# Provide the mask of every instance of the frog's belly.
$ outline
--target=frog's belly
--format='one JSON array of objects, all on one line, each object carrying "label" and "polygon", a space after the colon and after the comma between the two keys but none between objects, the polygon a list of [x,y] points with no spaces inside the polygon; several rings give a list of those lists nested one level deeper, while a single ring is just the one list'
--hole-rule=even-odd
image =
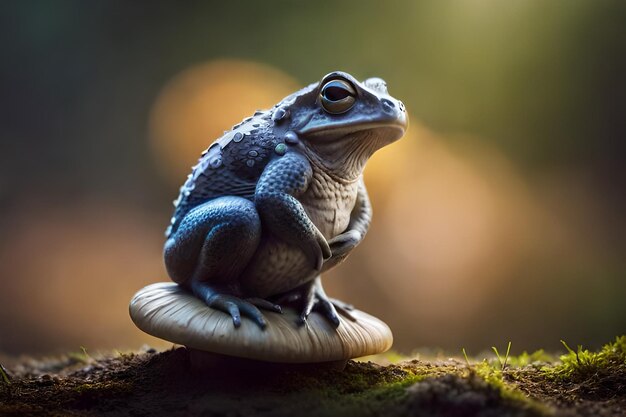
[{"label": "frog's belly", "polygon": [[240,282],[245,295],[251,297],[267,297],[279,294],[293,289],[304,283],[313,279],[319,274],[300,249],[292,246],[273,236],[263,236],[260,245],[242,276]]}]

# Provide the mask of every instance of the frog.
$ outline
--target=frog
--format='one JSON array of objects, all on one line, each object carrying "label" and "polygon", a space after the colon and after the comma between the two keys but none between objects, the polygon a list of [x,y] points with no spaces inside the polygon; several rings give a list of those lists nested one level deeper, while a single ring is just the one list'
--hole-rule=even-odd
[{"label": "frog", "polygon": [[404,104],[389,94],[384,79],[373,77],[360,82],[347,72],[333,71],[321,79],[286,97],[270,109],[257,111],[227,131],[205,150],[180,189],[166,237],[163,253],[166,270],[170,278],[211,307],[229,315],[235,328],[241,327],[242,317],[247,317],[262,329],[266,329],[267,321],[262,311],[281,313],[285,304],[295,304],[299,315],[298,324],[305,324],[312,311],[317,311],[336,328],[340,323],[340,315],[354,321],[350,305],[328,297],[322,285],[321,274],[341,264],[362,241],[369,228],[372,217],[372,208],[363,177],[364,166],[375,151],[400,139],[408,127],[408,117]]}]

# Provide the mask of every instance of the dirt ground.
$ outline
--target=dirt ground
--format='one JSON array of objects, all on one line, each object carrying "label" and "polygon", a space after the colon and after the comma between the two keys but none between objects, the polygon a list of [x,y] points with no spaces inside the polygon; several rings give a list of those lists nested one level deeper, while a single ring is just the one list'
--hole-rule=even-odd
[{"label": "dirt ground", "polygon": [[52,359],[3,359],[7,378],[0,375],[0,416],[46,415],[89,416],[169,416],[190,415],[213,416],[424,416],[566,416],[613,417],[626,416],[626,374],[622,373],[595,384],[560,382],[550,378],[537,366],[506,369],[498,375],[505,386],[490,380],[462,360],[431,361],[409,360],[383,366],[370,362],[349,361],[343,370],[327,366],[255,366],[246,363],[198,369],[191,364],[189,351],[182,347],[163,352],[147,349],[137,353],[104,355],[95,359],[85,353]]}]

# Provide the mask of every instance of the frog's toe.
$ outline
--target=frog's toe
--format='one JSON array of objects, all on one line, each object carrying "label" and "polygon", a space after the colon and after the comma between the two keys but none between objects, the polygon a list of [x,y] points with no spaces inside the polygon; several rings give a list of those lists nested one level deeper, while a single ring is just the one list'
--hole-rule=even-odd
[{"label": "frog's toe", "polygon": [[305,323],[308,317],[316,305],[318,301],[317,297],[314,291],[309,291],[300,297],[304,299],[304,306],[300,315],[298,323],[301,325]]},{"label": "frog's toe", "polygon": [[314,309],[320,313],[336,328],[340,325],[340,319],[334,306],[328,299],[324,299],[316,297],[311,304],[307,303],[300,316],[298,323],[301,325],[305,324],[309,316],[313,309]]},{"label": "frog's toe", "polygon": [[248,317],[252,319],[261,329],[265,329],[267,327],[267,323],[263,315],[259,309],[254,305],[248,302],[242,300],[240,305],[238,306],[243,314]]},{"label": "frog's toe", "polygon": [[341,300],[334,298],[328,297],[330,298],[328,298],[337,309],[337,310],[341,309],[345,311],[350,311],[354,310],[354,306]]},{"label": "frog's toe", "polygon": [[349,320],[355,322],[357,321],[356,317],[350,312],[354,310],[354,306],[337,299],[329,298],[329,300],[336,310],[336,311]]},{"label": "frog's toe", "polygon": [[262,309],[282,314],[282,309],[280,305],[261,298],[251,297],[253,298],[247,298],[246,301],[259,308]]},{"label": "frog's toe", "polygon": [[216,294],[207,299],[207,304],[211,307],[227,313],[232,317],[233,324],[237,329],[241,324],[241,315],[248,317],[258,325],[262,329],[266,328],[267,324],[260,310],[256,306],[249,302],[234,296],[220,294]]},{"label": "frog's toe", "polygon": [[[339,326],[340,322],[340,319],[334,304],[325,294],[315,291],[306,295],[306,302],[299,318],[298,322],[301,326],[306,322],[311,312],[315,310],[321,313],[335,328]],[[348,314],[349,319],[353,320],[352,315]]]},{"label": "frog's toe", "polygon": [[340,320],[336,309],[332,302],[328,299],[320,299],[317,304],[319,309],[329,322],[336,328],[340,325]]}]

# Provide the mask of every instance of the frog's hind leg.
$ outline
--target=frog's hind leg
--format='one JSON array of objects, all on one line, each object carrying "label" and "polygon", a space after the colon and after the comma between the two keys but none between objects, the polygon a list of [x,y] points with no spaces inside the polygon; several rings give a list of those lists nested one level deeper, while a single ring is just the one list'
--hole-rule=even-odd
[{"label": "frog's hind leg", "polygon": [[259,216],[253,203],[241,197],[227,196],[209,201],[191,210],[185,217],[176,231],[167,240],[164,250],[164,256],[166,268],[172,280],[189,289],[210,306],[230,314],[236,327],[240,325],[240,313],[250,317],[261,327],[265,327],[265,321],[258,307],[274,311],[280,311],[280,307],[267,301],[254,298],[247,301],[241,299],[239,277],[249,262],[259,245],[261,234],[261,224]]},{"label": "frog's hind leg", "polygon": [[189,285],[191,281],[202,281],[221,286],[231,286],[237,282],[239,276],[259,245],[261,230],[260,220],[253,202],[240,197],[226,196],[211,200],[196,207],[186,214],[178,227],[165,243],[164,252],[165,265],[172,280],[182,285]]}]

